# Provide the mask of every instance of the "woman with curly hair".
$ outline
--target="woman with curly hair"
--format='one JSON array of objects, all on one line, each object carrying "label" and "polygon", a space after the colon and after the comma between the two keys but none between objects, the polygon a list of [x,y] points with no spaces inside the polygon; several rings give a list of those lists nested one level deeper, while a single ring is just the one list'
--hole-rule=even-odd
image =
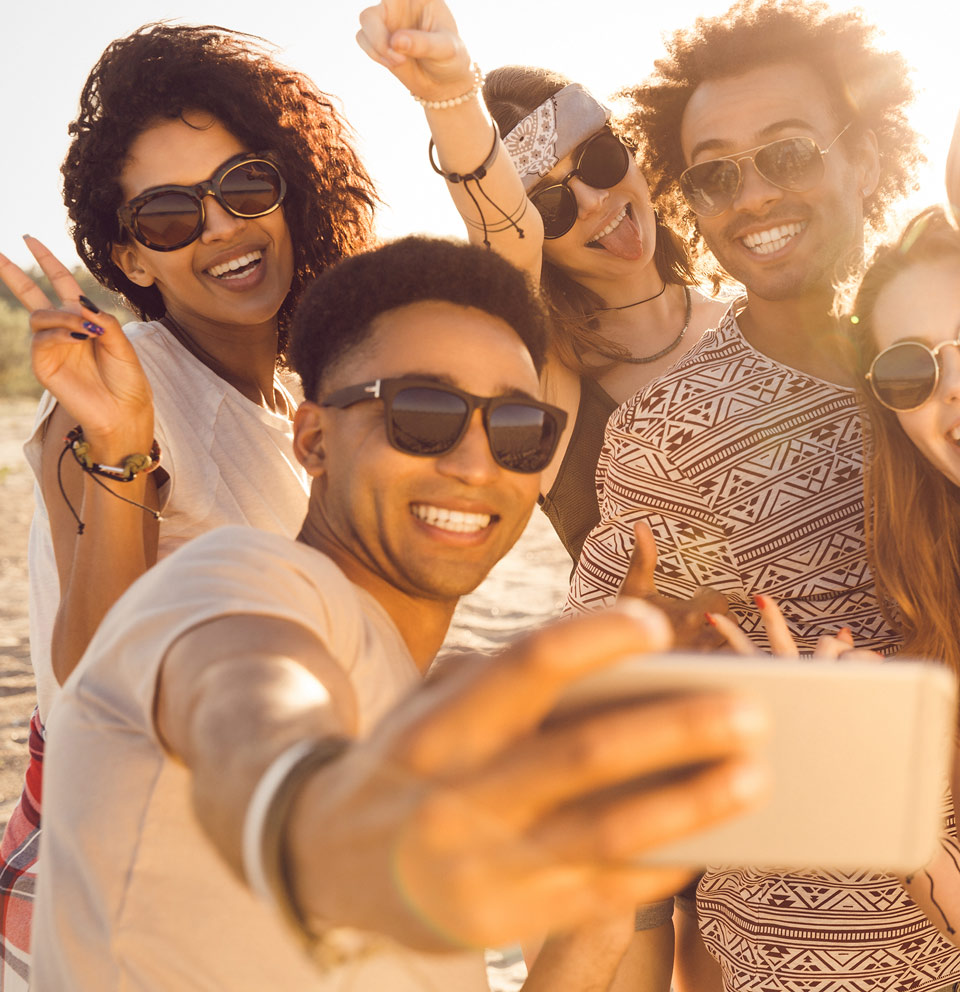
[{"label": "woman with curly hair", "polygon": [[289,451],[295,402],[279,375],[291,312],[305,286],[329,265],[371,244],[375,194],[341,115],[312,81],[278,63],[260,40],[217,27],[152,24],[110,44],[86,81],[63,170],[65,196],[78,252],[101,283],[120,295],[141,320],[123,328],[84,297],[67,270],[33,238],[27,242],[64,304],[56,310],[30,279],[0,255],[0,275],[31,313],[33,368],[46,391],[25,451],[37,478],[37,508],[30,540],[31,645],[38,692],[26,789],[3,840],[1,989],[26,980],[33,868],[39,835],[43,719],[105,613],[136,577],[182,543],[218,525],[246,524],[281,533],[296,533],[307,500],[307,481]]},{"label": "woman with curly hair", "polygon": [[483,83],[444,3],[383,3],[362,12],[358,41],[370,57],[390,70],[424,108],[434,143],[430,162],[448,180],[448,189],[473,241],[492,247],[538,281],[554,318],[555,332],[544,382],[545,398],[571,413],[559,455],[542,476],[542,506],[574,561],[599,515],[594,478],[606,421],[617,406],[680,359],[721,316],[724,305],[700,295],[693,286],[701,281],[681,242],[660,220],[633,151],[609,125],[610,112],[581,86],[552,71],[525,66],[508,66],[489,73]]}]

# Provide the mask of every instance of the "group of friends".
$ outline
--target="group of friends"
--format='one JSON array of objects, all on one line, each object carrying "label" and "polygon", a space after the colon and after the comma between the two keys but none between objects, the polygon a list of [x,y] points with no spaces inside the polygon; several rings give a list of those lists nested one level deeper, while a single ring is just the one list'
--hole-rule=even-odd
[{"label": "group of friends", "polygon": [[[469,244],[416,236],[378,245],[373,228],[378,196],[335,101],[248,36],[219,28],[154,23],[110,44],[88,76],[62,174],[76,250],[102,285],[120,295],[139,319],[121,330],[35,238],[27,242],[59,300],[0,255],[0,276],[30,312],[33,368],[45,391],[25,453],[37,479],[29,552],[32,660],[38,689],[25,787],[0,847],[0,990],[485,990],[484,948],[525,942],[528,991],[945,991],[960,988],[960,857],[950,783],[938,856],[912,873],[708,866],[704,872],[645,864],[644,853],[752,807],[764,797],[763,714],[752,699],[722,692],[630,701],[550,718],[567,687],[630,654],[720,647],[734,620],[739,649],[838,656],[867,652],[928,658],[960,671],[960,236],[950,209],[930,207],[890,241],[887,214],[911,183],[918,145],[903,113],[912,91],[901,55],[881,49],[863,16],[800,0],[748,0],[672,35],[650,78],[623,91],[629,110],[620,120],[580,84],[547,70],[514,65],[482,74],[442,0],[386,0],[361,12],[358,44],[421,104],[431,138],[429,157],[463,218]],[[575,564],[565,616],[493,655],[454,658],[432,671],[456,604],[516,542],[538,500]],[[947,202],[960,203],[960,141],[948,167]],[[867,235],[888,240],[863,264]]]}]

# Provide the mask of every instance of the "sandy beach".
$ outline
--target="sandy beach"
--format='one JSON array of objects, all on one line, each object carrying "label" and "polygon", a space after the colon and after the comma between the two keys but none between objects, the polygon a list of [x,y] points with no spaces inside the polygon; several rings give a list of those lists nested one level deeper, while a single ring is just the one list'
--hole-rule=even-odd
[{"label": "sandy beach", "polygon": [[33,399],[0,399],[0,505],[2,512],[0,531],[0,681],[0,827],[5,824],[20,794],[27,754],[26,747],[29,719],[36,702],[35,691],[29,657],[29,632],[27,610],[27,539],[33,508],[33,476],[23,457],[22,446],[31,429],[36,403]]}]

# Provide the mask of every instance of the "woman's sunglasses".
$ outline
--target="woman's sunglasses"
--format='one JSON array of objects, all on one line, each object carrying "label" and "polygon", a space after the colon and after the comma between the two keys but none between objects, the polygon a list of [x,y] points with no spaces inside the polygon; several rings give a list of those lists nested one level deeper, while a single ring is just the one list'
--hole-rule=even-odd
[{"label": "woman's sunglasses", "polygon": [[940,379],[940,365],[939,354],[942,349],[949,346],[960,346],[960,330],[955,338],[942,342],[932,349],[919,342],[898,342],[880,352],[873,360],[865,376],[876,399],[887,408],[899,412],[910,412],[923,406],[936,392]]},{"label": "woman's sunglasses", "polygon": [[566,185],[574,176],[595,189],[608,189],[620,182],[626,175],[630,159],[630,151],[609,129],[605,128],[585,142],[575,166],[560,182],[541,189],[531,195],[530,200],[543,218],[544,238],[549,240],[561,237],[573,227],[578,215],[578,206],[574,192]]},{"label": "woman's sunglasses", "polygon": [[714,159],[692,165],[681,174],[680,186],[687,203],[694,212],[701,216],[710,217],[719,215],[731,206],[740,190],[743,176],[739,162],[750,159],[759,174],[776,187],[793,192],[805,192],[815,187],[823,177],[824,169],[823,158],[852,124],[848,123],[825,149],[821,149],[813,138],[805,136],[783,138],[729,157]]},{"label": "woman's sunglasses", "polygon": [[491,453],[496,463],[508,470],[523,473],[539,473],[549,464],[566,421],[566,414],[563,410],[535,400],[511,396],[482,397],[430,380],[397,378],[378,380],[338,390],[321,401],[320,406],[345,408],[364,400],[383,399],[387,439],[394,449],[416,456],[440,456],[454,449],[465,435],[474,410],[481,409]]},{"label": "woman's sunglasses", "polygon": [[188,245],[201,235],[204,223],[203,199],[211,194],[223,208],[236,217],[253,218],[267,215],[279,207],[285,196],[286,184],[277,166],[263,153],[243,153],[224,162],[210,179],[191,186],[165,185],[148,189],[132,199],[118,210],[118,217],[122,226],[130,231],[136,240],[146,247],[158,251],[173,251]]}]

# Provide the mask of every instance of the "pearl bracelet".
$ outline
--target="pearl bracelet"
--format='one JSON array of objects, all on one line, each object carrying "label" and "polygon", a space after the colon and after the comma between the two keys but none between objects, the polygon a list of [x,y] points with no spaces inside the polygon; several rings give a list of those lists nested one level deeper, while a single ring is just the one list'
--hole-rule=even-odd
[{"label": "pearl bracelet", "polygon": [[466,102],[480,92],[484,81],[484,75],[475,61],[472,66],[474,81],[472,87],[467,91],[455,97],[442,100],[428,100],[411,92],[412,98],[425,109],[431,110],[452,108]]}]

